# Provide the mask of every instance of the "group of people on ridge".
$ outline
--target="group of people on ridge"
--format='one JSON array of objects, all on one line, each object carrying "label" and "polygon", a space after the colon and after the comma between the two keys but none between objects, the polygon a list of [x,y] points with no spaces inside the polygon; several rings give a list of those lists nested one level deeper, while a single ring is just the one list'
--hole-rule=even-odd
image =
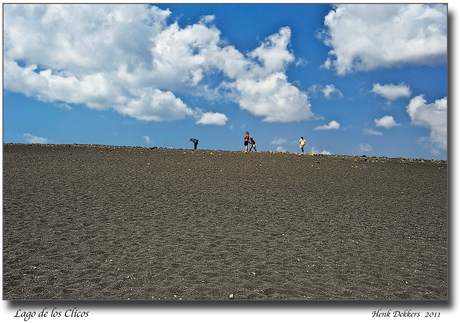
[{"label": "group of people on ridge", "polygon": [[[248,146],[250,145],[249,151],[251,151],[253,148],[255,152],[256,150],[256,144],[253,138],[249,136],[249,132],[246,132],[246,136],[244,138],[245,153],[249,152],[248,151]],[[300,147],[303,154],[304,152],[304,147],[306,143],[306,141],[301,136],[300,143]],[[198,139],[191,138],[190,141],[192,141],[194,144],[194,148],[196,151],[198,143]]]}]

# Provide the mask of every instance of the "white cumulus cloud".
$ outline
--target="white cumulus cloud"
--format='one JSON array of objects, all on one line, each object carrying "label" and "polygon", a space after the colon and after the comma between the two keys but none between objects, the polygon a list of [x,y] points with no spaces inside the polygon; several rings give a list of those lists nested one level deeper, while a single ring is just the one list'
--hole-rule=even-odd
[{"label": "white cumulus cloud", "polygon": [[228,120],[228,118],[225,114],[214,112],[204,112],[199,118],[196,122],[196,124],[211,125],[217,125],[221,126],[225,125]]},{"label": "white cumulus cloud", "polygon": [[411,100],[409,105],[405,108],[411,119],[411,123],[414,125],[430,129],[430,138],[423,138],[423,141],[428,143],[428,146],[434,154],[438,154],[440,150],[447,150],[447,97],[436,101],[428,105],[423,95],[419,95]]},{"label": "white cumulus cloud", "polygon": [[257,48],[248,54],[246,59],[240,55],[231,55],[228,66],[224,65],[223,70],[226,75],[233,79],[223,83],[221,87],[229,91],[228,97],[235,102],[243,109],[257,116],[264,117],[263,121],[270,122],[287,122],[307,120],[315,117],[306,93],[300,90],[287,80],[285,72],[288,65],[294,62],[294,55],[288,50],[291,34],[290,28],[285,27],[280,29],[278,33],[270,36]]},{"label": "white cumulus cloud", "polygon": [[397,84],[399,85],[389,84],[381,85],[378,83],[373,85],[373,89],[372,92],[385,98],[390,101],[392,101],[401,98],[410,97],[412,92],[411,93],[410,87],[409,85],[402,83]]},{"label": "white cumulus cloud", "polygon": [[370,135],[382,135],[382,132],[380,132],[370,128],[366,128],[368,129],[363,129],[363,134]]},{"label": "white cumulus cloud", "polygon": [[335,130],[340,129],[340,124],[334,120],[333,120],[328,125],[318,126],[313,130]]},{"label": "white cumulus cloud", "polygon": [[382,127],[388,129],[392,128],[396,126],[400,126],[400,124],[396,123],[396,122],[393,117],[394,116],[385,116],[379,119],[375,119],[374,121],[377,127]]},{"label": "white cumulus cloud", "polygon": [[331,50],[323,67],[336,70],[337,74],[342,75],[358,71],[367,71],[379,68],[399,67],[410,64],[415,65],[432,65],[447,61],[447,6],[442,4],[341,4],[335,6],[324,19],[325,28],[317,35]]},{"label": "white cumulus cloud", "polygon": [[326,99],[329,99],[337,97],[343,97],[343,95],[339,89],[335,88],[335,85],[331,84],[325,86],[317,84],[315,84],[310,87],[308,91],[314,98],[319,92],[323,94]]},{"label": "white cumulus cloud", "polygon": [[276,145],[281,145],[287,142],[287,139],[281,138],[276,138],[278,139],[274,139],[271,143],[271,144]]},{"label": "white cumulus cloud", "polygon": [[358,149],[362,152],[370,152],[374,149],[373,148],[371,145],[367,144],[360,143],[358,147]]},{"label": "white cumulus cloud", "polygon": [[343,96],[341,92],[337,89],[335,87],[333,84],[329,84],[331,85],[326,85],[322,91],[325,97],[325,98],[329,99],[334,95],[339,96],[337,97],[341,97]]},{"label": "white cumulus cloud", "polygon": [[264,117],[263,121],[270,122],[288,122],[306,120],[312,119],[315,115],[311,110],[307,95],[296,87],[289,83],[284,73],[274,73],[262,78],[241,78],[232,83],[225,86],[232,91],[232,99],[239,104],[241,108],[246,110],[257,116]]}]

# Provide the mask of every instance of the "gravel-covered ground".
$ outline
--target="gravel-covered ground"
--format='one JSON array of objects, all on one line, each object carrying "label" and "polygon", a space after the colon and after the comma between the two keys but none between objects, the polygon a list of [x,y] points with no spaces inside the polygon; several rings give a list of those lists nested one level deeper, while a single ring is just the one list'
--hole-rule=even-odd
[{"label": "gravel-covered ground", "polygon": [[303,155],[282,153],[197,150],[86,145],[39,145],[3,144],[3,296],[4,300],[23,299],[149,299],[298,299],[302,300],[315,299],[447,299],[447,233],[448,207],[447,162],[376,157]]}]

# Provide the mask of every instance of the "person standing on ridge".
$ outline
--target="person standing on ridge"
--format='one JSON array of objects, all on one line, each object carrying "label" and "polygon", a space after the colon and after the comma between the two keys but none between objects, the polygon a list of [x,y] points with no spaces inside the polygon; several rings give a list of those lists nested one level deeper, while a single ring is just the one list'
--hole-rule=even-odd
[{"label": "person standing on ridge", "polygon": [[256,149],[256,144],[253,138],[251,136],[250,140],[251,148],[250,146],[249,151],[253,150],[251,149],[254,148],[254,151],[258,151]]},{"label": "person standing on ridge", "polygon": [[306,141],[302,138],[304,137],[301,137],[300,142],[300,147],[303,155],[304,151],[304,147],[306,143]]},{"label": "person standing on ridge", "polygon": [[249,137],[249,132],[246,132],[246,136],[244,137],[245,153],[249,152],[248,151]]},{"label": "person standing on ridge", "polygon": [[194,144],[194,148],[196,151],[198,143],[198,139],[191,138],[190,141],[192,141]]}]

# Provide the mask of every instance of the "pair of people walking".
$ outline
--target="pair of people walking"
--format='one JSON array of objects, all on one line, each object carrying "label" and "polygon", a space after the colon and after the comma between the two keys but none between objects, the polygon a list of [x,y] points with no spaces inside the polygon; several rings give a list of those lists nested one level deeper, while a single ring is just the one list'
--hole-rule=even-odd
[{"label": "pair of people walking", "polygon": [[256,148],[256,144],[253,138],[251,137],[249,137],[249,132],[246,132],[246,136],[244,137],[245,153],[249,152],[248,151],[248,146],[250,145],[249,151],[251,151],[253,148],[255,152],[256,150],[257,152]]}]

